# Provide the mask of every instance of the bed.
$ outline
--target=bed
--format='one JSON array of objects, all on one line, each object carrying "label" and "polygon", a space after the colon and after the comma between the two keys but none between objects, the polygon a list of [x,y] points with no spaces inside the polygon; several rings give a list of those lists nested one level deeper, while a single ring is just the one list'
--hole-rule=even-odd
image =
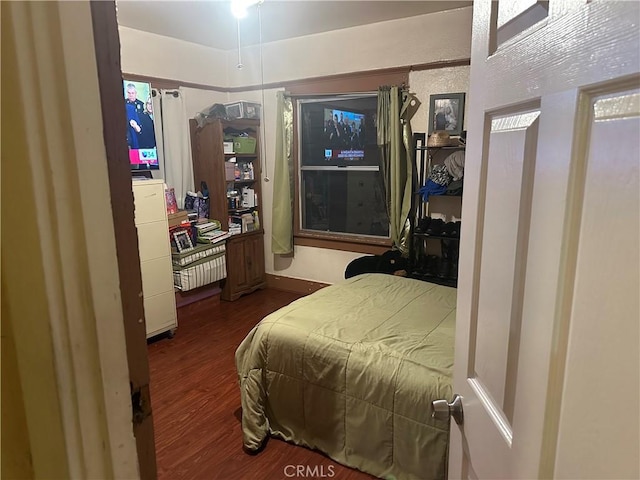
[{"label": "bed", "polygon": [[410,479],[446,479],[446,470],[449,422],[431,419],[431,400],[452,398],[451,379],[453,363],[456,289],[407,278],[382,274],[364,274],[325,288],[298,300],[266,317],[247,335],[236,351],[236,361],[241,391],[243,444],[247,450],[258,451],[269,434],[323,452],[338,462],[383,478]]}]

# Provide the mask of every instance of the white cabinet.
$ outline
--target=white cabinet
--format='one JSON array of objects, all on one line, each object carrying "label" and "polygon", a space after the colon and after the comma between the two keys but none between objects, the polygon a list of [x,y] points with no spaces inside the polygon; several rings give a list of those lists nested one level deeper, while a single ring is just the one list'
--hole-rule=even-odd
[{"label": "white cabinet", "polygon": [[139,251],[144,299],[144,306],[147,338],[168,331],[173,332],[177,326],[177,319],[169,238],[164,188],[163,180],[133,180],[133,187],[135,210],[135,222],[138,234]]}]

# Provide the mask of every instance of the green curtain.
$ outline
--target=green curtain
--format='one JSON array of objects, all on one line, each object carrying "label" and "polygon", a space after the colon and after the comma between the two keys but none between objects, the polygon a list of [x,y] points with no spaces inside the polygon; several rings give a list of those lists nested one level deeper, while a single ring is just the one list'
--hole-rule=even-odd
[{"label": "green curtain", "polygon": [[390,223],[390,233],[394,246],[404,254],[408,254],[410,227],[409,216],[411,205],[414,157],[410,119],[414,112],[416,100],[413,94],[396,86],[385,86],[378,89],[377,142],[381,152],[381,168]]},{"label": "green curtain", "polygon": [[271,249],[273,254],[288,254],[293,253],[293,193],[294,189],[293,180],[293,163],[292,159],[293,139],[293,112],[291,98],[283,91],[277,91],[277,100],[276,138],[275,157],[275,166],[273,186],[272,221],[272,242]]}]

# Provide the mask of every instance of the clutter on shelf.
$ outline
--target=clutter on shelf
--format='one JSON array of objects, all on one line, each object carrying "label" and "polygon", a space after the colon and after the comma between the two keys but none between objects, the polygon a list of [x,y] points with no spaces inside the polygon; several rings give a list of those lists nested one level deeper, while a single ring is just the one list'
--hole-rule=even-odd
[{"label": "clutter on shelf", "polygon": [[410,244],[410,277],[451,286],[457,286],[458,257],[461,227],[461,200],[463,192],[465,157],[465,142],[466,132],[459,138],[450,136],[450,132],[434,131],[428,139],[424,133],[414,133],[417,180],[413,199],[411,219],[412,225],[412,236]]},{"label": "clutter on shelf", "polygon": [[244,101],[237,101],[223,104],[215,103],[199,112],[195,115],[195,119],[199,127],[218,119],[224,120],[245,119],[260,119],[261,106],[259,103]]}]

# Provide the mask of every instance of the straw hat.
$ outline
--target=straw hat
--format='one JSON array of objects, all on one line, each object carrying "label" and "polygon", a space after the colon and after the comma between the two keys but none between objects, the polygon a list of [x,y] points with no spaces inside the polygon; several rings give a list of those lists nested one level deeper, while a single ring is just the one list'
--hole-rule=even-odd
[{"label": "straw hat", "polygon": [[450,137],[449,133],[443,130],[435,130],[429,137],[427,143],[427,147],[439,147],[446,146],[450,145]]}]

